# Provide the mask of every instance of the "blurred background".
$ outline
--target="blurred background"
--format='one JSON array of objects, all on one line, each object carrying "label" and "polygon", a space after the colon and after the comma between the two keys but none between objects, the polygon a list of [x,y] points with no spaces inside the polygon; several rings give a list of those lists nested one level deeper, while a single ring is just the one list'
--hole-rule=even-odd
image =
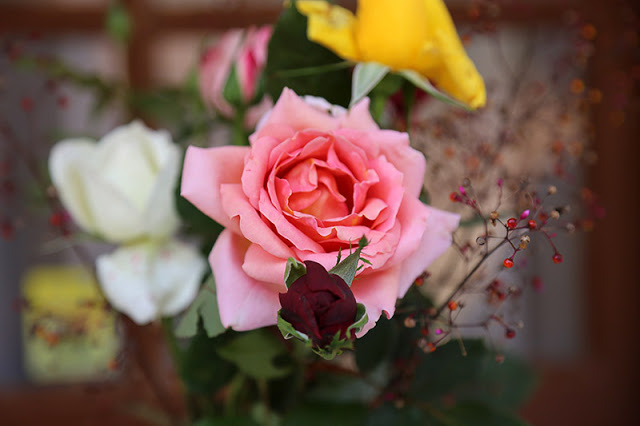
[{"label": "blurred background", "polygon": [[[50,424],[139,425],[154,424],[153,405],[168,404],[177,411],[185,409],[176,397],[176,378],[165,374],[168,361],[157,329],[117,321],[97,292],[85,291],[93,279],[77,265],[87,261],[64,238],[66,218],[55,204],[42,213],[48,180],[46,161],[50,145],[67,136],[100,136],[136,113],[108,106],[112,94],[103,82],[120,81],[139,91],[184,85],[197,67],[203,46],[230,28],[275,23],[283,2],[275,0],[0,0],[0,241],[0,425]],[[540,387],[521,414],[534,425],[627,425],[638,413],[638,335],[640,290],[635,266],[640,234],[633,222],[637,209],[640,68],[638,5],[626,1],[554,0],[448,0],[449,7],[465,46],[487,83],[490,104],[476,121],[447,122],[447,114],[428,105],[416,112],[414,141],[437,163],[439,153],[451,153],[447,137],[467,140],[457,179],[474,171],[472,151],[505,129],[524,129],[529,136],[525,144],[501,153],[517,174],[540,168],[552,175],[559,173],[550,153],[567,152],[582,160],[571,162],[572,185],[590,187],[607,213],[590,231],[558,241],[566,261],[549,267],[547,251],[531,257],[545,288],[526,298],[519,309],[526,327],[506,348],[529,359],[540,370]],[[89,254],[106,250],[99,243],[87,242]],[[439,185],[437,169],[426,180]],[[545,92],[545,101],[538,104],[536,90]],[[338,2],[355,9],[355,1]],[[62,69],[52,58],[70,66]],[[533,103],[535,114],[526,114]]]}]

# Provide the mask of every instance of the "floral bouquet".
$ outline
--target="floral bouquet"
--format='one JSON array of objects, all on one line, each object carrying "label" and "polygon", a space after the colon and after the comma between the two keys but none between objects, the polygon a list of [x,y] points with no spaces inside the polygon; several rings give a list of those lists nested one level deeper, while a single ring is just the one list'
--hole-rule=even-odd
[{"label": "floral bouquet", "polygon": [[[497,163],[497,149],[485,167],[466,174],[436,155],[425,156],[424,146],[443,142],[414,124],[425,107],[464,127],[484,118],[479,110],[490,109],[483,79],[466,52],[442,0],[360,0],[355,13],[324,1],[287,1],[275,26],[229,31],[203,52],[197,76],[185,90],[189,107],[198,112],[199,122],[175,113],[165,125],[172,130],[152,130],[139,119],[111,131],[99,140],[68,138],[52,147],[48,171],[65,214],[55,224],[69,234],[82,232],[116,246],[95,258],[95,275],[111,307],[141,326],[161,319],[188,411],[188,418],[168,414],[164,423],[204,425],[522,425],[516,412],[536,383],[529,367],[484,340],[466,338],[468,329],[499,331],[507,340],[515,337],[522,324],[513,318],[515,304],[527,281],[540,288],[540,280],[524,270],[525,252],[535,239],[551,248],[549,263],[564,260],[553,241],[558,232],[590,227],[601,212],[592,193],[583,193],[584,210],[553,205],[558,186],[522,180]],[[154,104],[153,94],[129,94],[129,106],[156,125],[164,122],[144,107]],[[508,142],[497,147],[508,153]]]}]

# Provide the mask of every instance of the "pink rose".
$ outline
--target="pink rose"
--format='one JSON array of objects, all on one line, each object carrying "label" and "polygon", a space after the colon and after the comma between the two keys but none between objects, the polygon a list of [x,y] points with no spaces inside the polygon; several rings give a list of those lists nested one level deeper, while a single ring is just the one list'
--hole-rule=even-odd
[{"label": "pink rose", "polygon": [[334,109],[333,113],[308,103],[286,88],[274,108],[250,139],[251,147],[188,148],[186,155],[181,194],[206,214],[226,227],[215,244],[209,258],[216,281],[220,315],[223,325],[240,331],[275,324],[279,303],[278,295],[285,292],[284,273],[287,260],[291,256],[301,261],[313,260],[328,269],[335,265],[339,248],[345,256],[364,234],[370,243],[362,253],[371,263],[360,270],[351,287],[357,301],[365,305],[370,321],[363,332],[372,327],[383,311],[389,318],[394,312],[396,300],[404,295],[418,275],[451,245],[451,232],[458,226],[459,216],[432,208],[419,201],[426,165],[423,155],[410,147],[408,134],[389,130],[380,130],[369,114],[367,98],[348,111]]},{"label": "pink rose", "polygon": [[[248,106],[256,102],[258,83],[267,60],[267,48],[272,32],[270,25],[256,29],[252,27],[247,30],[239,29],[227,31],[216,44],[204,52],[200,67],[200,88],[202,96],[205,102],[217,110],[219,114],[227,118],[233,118],[236,112],[235,108],[224,96],[224,91],[234,70],[240,92],[242,105]],[[245,122],[248,127],[253,128],[258,120],[272,105],[271,99],[264,98],[256,105],[248,109]]]}]

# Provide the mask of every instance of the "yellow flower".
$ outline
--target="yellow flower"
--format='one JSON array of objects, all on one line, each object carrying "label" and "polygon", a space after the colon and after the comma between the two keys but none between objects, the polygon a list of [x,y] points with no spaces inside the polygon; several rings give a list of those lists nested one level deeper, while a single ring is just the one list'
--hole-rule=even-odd
[{"label": "yellow flower", "polygon": [[388,66],[394,71],[411,70],[436,83],[440,89],[473,108],[483,107],[486,99],[484,82],[464,50],[450,16],[442,0],[359,0],[356,17],[347,9],[317,0],[301,0],[296,3],[298,10],[308,18],[307,34],[309,39],[325,46],[343,58],[358,62],[375,62]]}]

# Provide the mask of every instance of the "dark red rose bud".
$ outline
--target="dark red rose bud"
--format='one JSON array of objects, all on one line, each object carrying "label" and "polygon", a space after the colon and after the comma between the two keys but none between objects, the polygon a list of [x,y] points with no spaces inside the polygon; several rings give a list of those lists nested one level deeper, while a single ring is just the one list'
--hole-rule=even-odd
[{"label": "dark red rose bud", "polygon": [[344,280],[337,275],[328,273],[321,264],[311,261],[304,261],[307,273],[292,283],[287,292],[279,295],[281,306],[281,317],[288,322],[298,331],[307,334],[315,346],[322,347],[330,344],[336,334],[340,332],[340,338],[352,337],[346,335],[347,330],[356,320],[357,305],[354,295]]}]

